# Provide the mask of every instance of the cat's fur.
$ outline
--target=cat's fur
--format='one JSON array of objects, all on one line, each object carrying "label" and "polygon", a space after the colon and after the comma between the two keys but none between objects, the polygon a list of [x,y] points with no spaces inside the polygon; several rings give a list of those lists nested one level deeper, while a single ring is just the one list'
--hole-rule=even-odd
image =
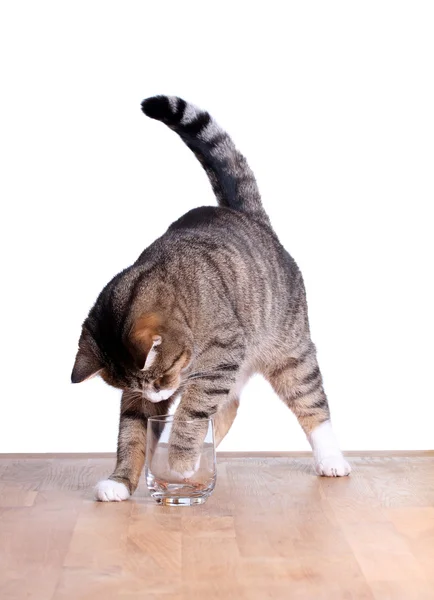
[{"label": "cat's fur", "polygon": [[309,329],[306,299],[302,276],[295,262],[280,243],[263,208],[253,173],[229,137],[208,114],[179,98],[159,96],[144,101],[141,106],[145,114],[166,124],[178,134],[198,158],[208,175],[219,205],[193,209],[171,225],[166,233],[145,250],[133,265],[114,277],[102,291],[83,325],[71,381],[78,382],[98,373],[110,384],[123,390],[121,409],[117,466],[110,480],[128,488],[122,495],[115,491],[107,493],[107,481],[97,493],[99,499],[123,499],[135,490],[144,463],[147,417],[167,413],[172,402],[182,393],[182,399],[176,412],[169,452],[171,468],[181,473],[194,469],[198,447],[204,433],[201,421],[185,425],[185,420],[215,416],[218,442],[225,436],[235,417],[241,388],[253,372],[262,373],[280,397],[295,414],[313,446],[318,474],[345,475],[351,470],[340,453],[329,424],[329,409]]}]

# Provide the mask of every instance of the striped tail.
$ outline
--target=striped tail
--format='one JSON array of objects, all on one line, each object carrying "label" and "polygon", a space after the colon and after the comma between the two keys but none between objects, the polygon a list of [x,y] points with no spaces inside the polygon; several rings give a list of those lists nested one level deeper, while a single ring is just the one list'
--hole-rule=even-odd
[{"label": "striped tail", "polygon": [[212,118],[208,113],[177,97],[155,96],[142,101],[142,110],[148,116],[164,123],[179,135],[200,161],[208,176],[219,205],[243,212],[269,223],[268,217],[263,209],[260,195],[255,178],[243,155],[238,151],[230,137]]}]

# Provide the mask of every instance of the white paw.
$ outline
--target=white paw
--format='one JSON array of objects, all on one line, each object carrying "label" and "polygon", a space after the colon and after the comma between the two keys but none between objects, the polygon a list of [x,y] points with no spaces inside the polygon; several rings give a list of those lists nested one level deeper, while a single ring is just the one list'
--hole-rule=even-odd
[{"label": "white paw", "polygon": [[194,465],[190,465],[191,468],[183,469],[182,466],[183,463],[178,464],[177,462],[171,466],[170,473],[171,478],[175,481],[181,481],[191,479],[194,475],[199,469],[200,465],[200,458],[199,456]]},{"label": "white paw", "polygon": [[181,478],[184,479],[189,479],[194,475],[195,471],[196,470],[187,470],[180,473]]},{"label": "white paw", "polygon": [[188,470],[183,472],[182,474],[185,479],[189,479],[199,470],[200,466],[200,455],[197,459],[193,468],[193,470]]},{"label": "white paw", "polygon": [[109,480],[103,480],[98,483],[95,488],[95,498],[99,501],[107,502],[114,501],[119,502],[128,499],[130,495],[129,491],[125,484],[113,480],[107,479]]},{"label": "white paw", "polygon": [[320,459],[316,462],[315,467],[316,473],[321,476],[334,477],[346,476],[350,474],[351,468],[349,464],[342,455],[335,455]]}]

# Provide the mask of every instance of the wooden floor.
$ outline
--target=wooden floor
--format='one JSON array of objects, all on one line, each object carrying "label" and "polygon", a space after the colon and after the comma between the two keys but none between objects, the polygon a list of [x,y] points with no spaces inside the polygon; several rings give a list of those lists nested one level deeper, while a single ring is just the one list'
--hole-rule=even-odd
[{"label": "wooden floor", "polygon": [[434,457],[352,458],[354,472],[348,479],[315,478],[309,459],[275,458],[219,458],[217,488],[205,506],[164,508],[154,504],[142,482],[133,500],[122,503],[95,503],[92,498],[93,483],[111,473],[113,459],[26,459],[0,458],[0,600],[108,600],[112,598],[156,600],[267,600],[434,599]]}]

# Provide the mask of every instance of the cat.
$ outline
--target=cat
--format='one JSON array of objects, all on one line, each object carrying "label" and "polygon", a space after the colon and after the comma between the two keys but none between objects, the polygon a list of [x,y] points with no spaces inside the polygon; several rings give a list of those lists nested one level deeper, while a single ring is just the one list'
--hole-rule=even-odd
[{"label": "cat", "polygon": [[224,438],[236,417],[242,387],[253,373],[261,373],[288,407],[294,412],[313,449],[316,473],[325,476],[346,476],[351,469],[340,451],[331,426],[329,408],[309,328],[305,290],[300,270],[279,241],[264,210],[255,178],[244,157],[235,147],[231,139],[207,113],[177,97],[157,96],[143,100],[142,110],[149,117],[161,121],[178,134],[199,160],[209,177],[218,205],[193,209],[174,222],[164,234],[142,253],[135,263],[114,277],[103,289],[84,322],[71,379],[75,384],[98,374],[110,385],[122,390],[121,408],[116,467],[112,475],[96,486],[96,498],[101,501],[126,500],[136,489],[145,459],[147,418],[167,414],[176,398],[181,397],[175,416],[169,447],[169,468],[184,476],[193,474],[203,431],[203,418],[214,416],[217,445]]}]

